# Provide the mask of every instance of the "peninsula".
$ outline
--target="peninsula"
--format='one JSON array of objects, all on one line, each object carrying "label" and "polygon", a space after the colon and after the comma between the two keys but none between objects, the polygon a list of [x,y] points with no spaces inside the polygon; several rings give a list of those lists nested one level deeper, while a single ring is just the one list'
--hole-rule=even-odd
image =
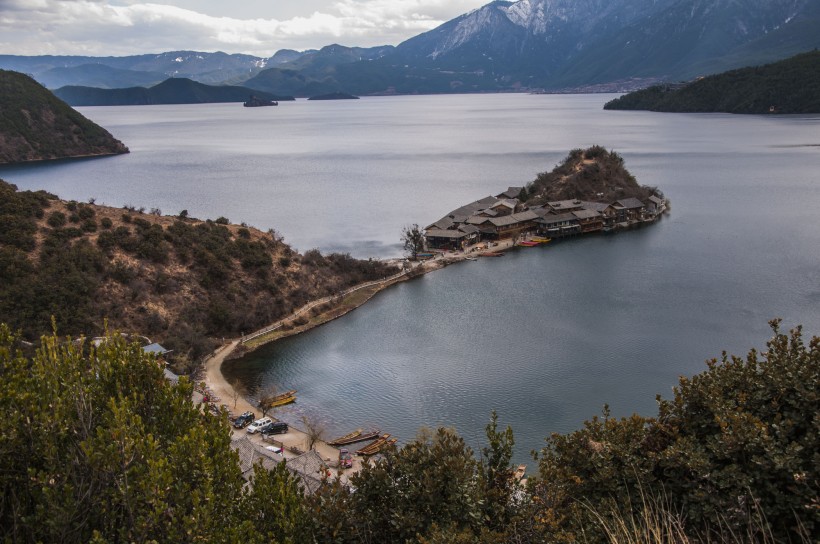
[{"label": "peninsula", "polygon": [[0,70],[0,158],[0,164],[68,158],[110,155],[128,153],[128,148],[103,128],[86,118],[27,75],[12,71]]},{"label": "peninsula", "polygon": [[625,169],[623,157],[600,146],[593,146],[585,150],[575,149],[552,171],[539,174],[535,179],[524,187],[510,187],[502,193],[480,199],[455,210],[425,228],[424,240],[427,250],[462,250],[494,247],[503,241],[515,243],[535,236],[542,243],[552,239],[591,233],[616,231],[656,221],[668,208],[668,202],[658,188],[639,185],[633,176]]}]

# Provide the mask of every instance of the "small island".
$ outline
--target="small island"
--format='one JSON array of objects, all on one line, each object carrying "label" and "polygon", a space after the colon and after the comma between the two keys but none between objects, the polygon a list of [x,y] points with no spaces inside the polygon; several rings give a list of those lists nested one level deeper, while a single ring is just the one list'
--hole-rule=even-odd
[{"label": "small island", "polygon": [[624,95],[605,104],[604,110],[644,110],[662,112],[765,114],[795,114],[820,113],[820,51],[814,50],[768,65],[744,68],[702,78],[686,83],[658,85]]},{"label": "small island", "polygon": [[309,97],[308,100],[340,100],[359,99],[359,97],[357,96],[342,92],[335,92]]},{"label": "small island", "polygon": [[273,100],[259,98],[255,95],[251,94],[247,102],[242,103],[244,107],[257,107],[274,106],[278,106],[278,102]]}]

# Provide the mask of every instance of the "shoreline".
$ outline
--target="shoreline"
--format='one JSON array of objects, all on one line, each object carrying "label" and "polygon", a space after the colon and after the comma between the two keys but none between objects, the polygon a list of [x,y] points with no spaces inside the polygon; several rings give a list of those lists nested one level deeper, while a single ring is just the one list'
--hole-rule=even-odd
[{"label": "shoreline", "polygon": [[[483,242],[459,251],[440,251],[433,258],[419,262],[411,269],[382,281],[351,288],[341,299],[337,296],[320,299],[307,304],[292,314],[265,328],[252,334],[230,340],[202,362],[204,384],[220,398],[216,402],[227,405],[235,415],[248,411],[252,412],[255,418],[261,417],[261,412],[236,390],[228,381],[222,372],[223,365],[230,361],[240,361],[246,355],[265,345],[306,332],[341,317],[363,305],[380,292],[398,283],[413,279],[455,263],[474,260],[485,251],[501,252],[516,248],[517,240],[510,238],[494,242],[492,246]],[[357,472],[366,460],[355,455],[352,468],[337,472],[335,468],[335,461],[338,457],[339,449],[326,443],[330,439],[317,441],[314,448],[328,464],[332,473],[340,475]],[[290,427],[289,433],[277,436],[277,442],[282,445],[284,458],[294,457],[291,449],[304,451],[303,446],[306,442],[307,433],[295,427]],[[298,324],[293,323],[316,308],[320,308],[319,313]],[[260,435],[245,435],[253,441],[261,443]],[[232,433],[242,432],[231,427]],[[329,308],[320,309],[333,302]]]},{"label": "shoreline", "polygon": [[[227,341],[202,362],[203,373],[202,380],[207,388],[217,396],[213,403],[225,404],[234,416],[248,411],[254,414],[255,419],[261,417],[261,412],[254,406],[229,383],[222,372],[223,365],[230,361],[239,361],[246,355],[263,346],[294,335],[301,334],[343,316],[361,306],[380,292],[394,285],[471,258],[478,249],[474,247],[470,251],[454,252],[443,252],[426,261],[421,261],[414,267],[400,276],[363,288],[353,289],[366,291],[344,305],[344,299],[300,325],[280,331],[287,322],[300,319],[301,314],[333,301],[333,296],[310,303],[266,329],[273,329],[245,342],[254,342],[249,347],[243,349],[243,340],[258,333]],[[345,474],[356,473],[367,459],[354,455],[352,468],[339,471],[335,467],[339,449],[326,443],[329,439],[316,441],[314,448],[328,464],[332,475],[346,478]],[[306,451],[307,433],[291,425],[287,434],[276,435],[276,441],[283,446],[283,459],[294,458],[295,450]],[[231,428],[232,434],[242,433],[254,443],[264,444],[259,434],[249,435],[241,429]],[[502,240],[492,249],[505,250],[514,246],[512,240]]]}]

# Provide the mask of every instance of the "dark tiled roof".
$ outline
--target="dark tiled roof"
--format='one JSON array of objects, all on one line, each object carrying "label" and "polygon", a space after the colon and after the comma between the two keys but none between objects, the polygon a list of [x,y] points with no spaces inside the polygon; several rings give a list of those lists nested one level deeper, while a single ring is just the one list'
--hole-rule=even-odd
[{"label": "dark tiled roof", "polygon": [[505,200],[500,200],[491,207],[495,208],[503,206],[514,210],[517,204],[519,203],[517,199],[503,199]]},{"label": "dark tiled roof", "polygon": [[576,208],[581,206],[581,200],[564,200],[560,201],[548,202],[548,206],[556,210],[561,209],[571,209]]},{"label": "dark tiled roof", "polygon": [[231,441],[231,447],[236,450],[239,456],[240,466],[243,476],[247,479],[252,475],[253,466],[261,462],[264,468],[271,470],[280,462],[274,458],[265,450],[257,446],[246,436],[242,437]]},{"label": "dark tiled roof", "polygon": [[513,187],[511,186],[505,191],[496,196],[499,198],[517,198],[522,191],[523,187]]},{"label": "dark tiled roof", "polygon": [[447,229],[453,226],[455,222],[451,217],[445,217],[426,227],[425,230],[436,229]]},{"label": "dark tiled roof", "polygon": [[312,494],[316,492],[322,484],[322,472],[328,468],[326,464],[318,453],[313,449],[295,458],[287,460],[286,465],[287,469],[292,473],[299,476],[306,493]]},{"label": "dark tiled roof", "polygon": [[459,230],[430,229],[428,229],[424,235],[428,238],[442,238],[457,239],[466,236],[466,234]]},{"label": "dark tiled roof", "polygon": [[544,224],[557,224],[569,221],[570,222],[576,222],[578,218],[572,213],[562,213],[564,214],[550,215],[546,215],[538,220],[537,222]]},{"label": "dark tiled roof", "polygon": [[583,208],[590,210],[594,210],[598,212],[602,212],[606,210],[610,205],[609,203],[584,201],[582,204]]},{"label": "dark tiled roof", "polygon": [[478,216],[473,216],[469,217],[466,222],[468,224],[475,225],[479,225],[487,222],[491,220],[492,219],[488,217]]},{"label": "dark tiled roof", "polygon": [[579,219],[590,219],[600,217],[600,213],[594,210],[582,209],[571,213]]},{"label": "dark tiled roof", "polygon": [[660,198],[654,195],[653,195],[649,197],[648,200],[659,206],[663,203],[663,200]]},{"label": "dark tiled roof", "polygon": [[505,216],[491,219],[490,222],[497,227],[509,225],[537,219],[539,216],[530,210],[526,210],[526,211]]},{"label": "dark tiled roof", "polygon": [[642,201],[636,198],[629,198],[625,199],[619,200],[616,202],[625,208],[630,209],[641,208],[645,206]]}]

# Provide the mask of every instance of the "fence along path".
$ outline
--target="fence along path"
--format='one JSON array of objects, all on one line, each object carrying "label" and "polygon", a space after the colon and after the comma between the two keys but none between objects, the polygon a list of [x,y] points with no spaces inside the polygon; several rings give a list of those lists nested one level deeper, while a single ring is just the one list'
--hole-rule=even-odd
[{"label": "fence along path", "polygon": [[379,280],[375,280],[354,286],[340,293],[322,298],[309,303],[290,315],[269,326],[244,336],[240,339],[240,344],[244,344],[254,339],[281,328],[285,322],[294,319],[318,306],[329,302],[335,298],[346,296],[358,290],[393,281],[407,274],[407,269],[402,271],[389,277]]}]

